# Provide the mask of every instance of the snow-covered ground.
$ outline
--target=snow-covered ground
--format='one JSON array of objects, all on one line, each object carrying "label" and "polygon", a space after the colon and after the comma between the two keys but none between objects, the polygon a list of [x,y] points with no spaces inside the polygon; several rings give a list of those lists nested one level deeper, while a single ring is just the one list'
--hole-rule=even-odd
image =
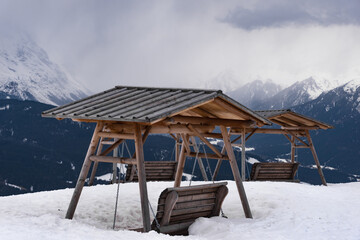
[{"label": "snow-covered ground", "polygon": [[[360,183],[331,184],[327,187],[293,183],[267,182],[245,182],[245,187],[254,219],[245,219],[234,181],[228,181],[229,193],[224,202],[223,209],[228,218],[215,217],[210,219],[200,218],[190,227],[190,236],[185,237],[181,236],[172,237],[154,232],[146,233],[138,233],[122,229],[141,227],[141,214],[138,190],[138,185],[134,183],[128,183],[120,185],[120,194],[116,230],[112,230],[112,226],[117,185],[105,185],[89,187],[85,187],[73,220],[64,219],[65,214],[73,189],[69,189],[4,197],[0,197],[0,239],[89,239],[190,239],[223,239],[315,239],[360,239]],[[169,182],[149,182],[148,185],[149,199],[155,210],[159,193],[165,188],[173,185]],[[188,185],[186,181],[181,185]],[[198,181],[192,184],[200,184]]]}]

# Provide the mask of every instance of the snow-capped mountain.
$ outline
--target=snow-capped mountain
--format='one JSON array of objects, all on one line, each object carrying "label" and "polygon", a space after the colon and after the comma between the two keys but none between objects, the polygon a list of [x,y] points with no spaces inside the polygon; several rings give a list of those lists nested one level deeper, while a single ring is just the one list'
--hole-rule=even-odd
[{"label": "snow-capped mountain", "polygon": [[50,60],[45,50],[40,47],[27,35],[5,35],[0,40],[0,98],[13,98],[23,100],[33,100],[53,105],[59,105],[82,98],[88,95],[89,91],[71,78],[62,68]]},{"label": "snow-capped mountain", "polygon": [[311,112],[314,117],[318,117],[322,119],[327,119],[328,122],[333,124],[342,123],[349,121],[358,120],[356,121],[360,122],[360,79],[355,79],[347,83],[322,94],[317,98],[307,103],[296,108],[303,112]]},{"label": "snow-capped mountain", "polygon": [[256,80],[254,81],[246,84],[234,90],[227,93],[227,94],[235,99],[242,104],[246,106],[251,108],[256,105],[268,98],[272,97],[278,93],[282,88],[280,85],[276,84],[272,81],[268,80],[264,82],[260,80]]},{"label": "snow-capped mountain", "polygon": [[302,81],[299,81],[277,93],[277,94],[263,101],[259,104],[255,105],[254,108],[259,109],[282,109],[287,108],[305,103],[314,99],[318,97],[321,93],[326,92],[339,86],[339,83],[336,81],[329,81],[325,79],[315,78],[314,76],[309,78]]},{"label": "snow-capped mountain", "polygon": [[360,164],[358,160],[360,153],[360,79],[356,79],[322,94],[318,98],[299,106],[294,107],[295,111],[325,122],[333,125],[334,129],[328,130],[316,136],[314,139],[316,145],[319,150],[323,149],[323,158],[326,159],[326,164],[344,171],[350,173],[358,174],[360,170]]}]

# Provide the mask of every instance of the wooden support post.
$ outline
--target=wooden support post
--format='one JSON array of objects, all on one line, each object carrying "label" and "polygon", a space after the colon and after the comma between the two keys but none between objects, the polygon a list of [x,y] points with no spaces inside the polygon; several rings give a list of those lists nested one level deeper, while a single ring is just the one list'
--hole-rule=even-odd
[{"label": "wooden support post", "polygon": [[[220,167],[222,163],[223,159],[218,159],[217,165],[216,166],[212,177],[212,181],[215,181],[217,177]],[[235,138],[235,139],[230,142],[233,143],[234,143],[241,138],[241,134],[240,136]],[[225,154],[226,149],[224,145],[221,151],[221,154]],[[228,134],[230,137],[231,128],[229,128]]]},{"label": "wooden support post", "polygon": [[327,186],[327,185],[322,169],[318,159],[317,153],[316,152],[310,135],[309,130],[305,130],[306,136],[309,143],[310,148],[316,164],[318,171],[319,174],[323,185]]},{"label": "wooden support post", "polygon": [[141,128],[139,124],[135,124],[135,147],[137,163],[138,176],[138,180],[140,193],[141,206],[142,212],[143,228],[144,232],[148,232],[151,230],[150,219],[149,206],[146,179],[145,167],[144,158],[143,145],[143,141],[141,133]]},{"label": "wooden support post", "polygon": [[179,161],[177,167],[174,184],[174,187],[178,187],[180,186],[182,177],[183,171],[185,164],[186,155],[185,150],[185,141],[188,136],[185,136],[185,139],[182,139],[182,143],[180,152]]},{"label": "wooden support post", "polygon": [[[112,176],[112,182],[113,184],[116,183],[117,175],[117,163],[113,163]],[[119,150],[117,146],[113,151],[113,157],[118,157],[118,150]],[[118,139],[114,139],[115,143]]]},{"label": "wooden support post", "polygon": [[291,136],[291,142],[290,140],[291,144],[291,162],[294,163],[295,161],[295,140],[294,136]]},{"label": "wooden support post", "polygon": [[[98,165],[98,162],[94,162],[92,169],[91,175],[88,183],[89,186],[92,186],[94,181]],[[97,154],[95,155],[99,156],[101,153],[103,146],[102,142],[103,140],[101,137],[100,142],[98,147]]]},{"label": "wooden support post", "polygon": [[235,155],[232,148],[231,144],[230,139],[225,126],[220,126],[221,132],[223,136],[223,139],[231,167],[235,182],[236,182],[237,188],[239,193],[243,208],[246,218],[252,218],[252,214],[250,208],[246,195],[245,191],[240,175],[238,167],[236,161]]},{"label": "wooden support post", "polygon": [[243,128],[241,137],[242,141],[241,159],[241,176],[243,181],[245,181],[245,177],[246,171],[245,172],[246,162],[246,150],[245,145],[246,141],[245,139],[246,135],[245,128]]},{"label": "wooden support post", "polygon": [[175,142],[175,161],[178,162],[179,158],[180,151],[179,140],[180,136],[181,135],[177,134],[177,140]]},{"label": "wooden support post", "polygon": [[[212,181],[215,181],[217,177],[220,167],[222,163],[223,159],[218,159],[217,164],[214,171],[212,178]],[[225,152],[225,146],[223,146],[221,153],[224,154]]]},{"label": "wooden support post", "polygon": [[[197,156],[199,157],[197,158],[198,162],[204,181],[208,181],[207,175],[205,169],[205,168],[202,161],[201,157]],[[194,149],[197,152],[199,152],[199,149],[194,136],[191,137],[191,138]],[[195,160],[196,162],[196,159]]]},{"label": "wooden support post", "polygon": [[83,164],[80,172],[79,177],[70,202],[66,215],[66,219],[72,219],[78,203],[84,184],[90,168],[91,164],[90,156],[94,154],[100,138],[99,133],[102,129],[104,124],[102,123],[104,122],[98,122],[95,129]]}]

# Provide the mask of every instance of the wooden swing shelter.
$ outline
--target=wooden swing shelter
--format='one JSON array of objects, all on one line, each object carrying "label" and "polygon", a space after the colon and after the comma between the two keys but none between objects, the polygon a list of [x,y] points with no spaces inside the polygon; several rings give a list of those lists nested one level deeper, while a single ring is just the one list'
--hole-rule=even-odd
[{"label": "wooden swing shelter", "polygon": [[[158,88],[119,86],[111,89],[63,106],[56,107],[42,113],[42,117],[49,117],[59,119],[69,118],[74,121],[85,122],[95,122],[96,126],[72,197],[66,215],[66,219],[72,219],[91,166],[93,165],[89,183],[93,181],[98,164],[102,162],[127,164],[136,167],[136,179],[139,185],[143,226],[143,232],[151,231],[147,186],[147,171],[153,171],[157,177],[165,176],[169,177],[169,173],[165,169],[176,168],[174,176],[174,188],[167,191],[175,191],[181,195],[184,191],[179,189],[183,173],[186,157],[205,157],[219,160],[214,175],[215,179],[223,160],[229,161],[242,205],[246,218],[252,218],[251,212],[243,184],[245,177],[245,141],[255,133],[273,133],[286,135],[292,145],[292,161],[294,148],[302,146],[296,144],[297,140],[315,152],[308,130],[319,128],[325,129],[330,127],[291,112],[278,112],[274,113],[264,112],[256,112],[249,109],[217,90],[182,89],[174,88]],[[145,166],[143,145],[149,134],[170,134],[181,147],[176,147],[176,164],[162,169],[152,170]],[[112,152],[125,140],[133,140],[135,147],[134,155],[126,157],[107,156]],[[238,139],[242,139],[242,175],[239,171],[232,145]],[[199,153],[193,145],[195,137],[213,151],[211,153]],[[224,140],[224,148],[220,151],[209,142],[208,138]],[[187,209],[183,214],[191,214],[196,217],[203,216],[211,216],[202,207],[195,207],[200,211],[204,211],[203,215],[199,212],[194,213]],[[168,222],[171,214],[170,207],[164,207],[162,218],[163,220],[165,215]],[[261,128],[272,123],[280,124],[282,129]],[[218,214],[218,206],[207,211]],[[234,141],[230,139],[230,135],[239,135]],[[225,190],[221,190],[221,196],[225,197]],[[178,219],[189,219],[185,215]],[[300,138],[307,137],[308,143]],[[178,202],[172,199],[173,205]],[[223,199],[217,200],[221,204]],[[103,149],[104,144],[109,146]],[[197,191],[202,187],[196,187]],[[320,163],[318,167],[321,172]],[[219,131],[214,131],[216,127]]]}]

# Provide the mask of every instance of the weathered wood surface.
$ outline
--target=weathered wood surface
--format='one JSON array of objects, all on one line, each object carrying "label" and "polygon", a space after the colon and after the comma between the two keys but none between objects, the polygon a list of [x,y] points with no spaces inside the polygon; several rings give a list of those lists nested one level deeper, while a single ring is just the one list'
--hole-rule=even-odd
[{"label": "weathered wood surface", "polygon": [[251,171],[250,180],[257,181],[294,181],[295,176],[299,165],[299,163],[254,163]]},{"label": "weathered wood surface", "polygon": [[157,229],[155,219],[152,224],[152,229],[165,233],[173,235],[182,234],[187,234],[188,227],[199,217],[207,217],[218,216],[220,213],[220,209],[224,199],[228,193],[227,182],[220,183],[184,187],[166,188],[159,197],[156,218],[160,225],[160,229]]},{"label": "weathered wood surface", "polygon": [[[174,173],[176,170],[177,162],[173,161],[145,161],[145,167],[146,177],[147,181],[173,181],[174,179]],[[138,181],[138,177],[136,171],[135,172],[132,179],[130,179],[131,175],[131,171],[133,166],[132,164],[129,164],[127,168],[126,175],[126,181]]]},{"label": "weathered wood surface", "polygon": [[143,138],[141,132],[141,128],[139,124],[135,124],[135,148],[137,163],[139,188],[142,214],[143,227],[145,232],[146,232],[150,231],[151,227],[150,226],[150,215],[148,203],[148,196],[146,180],[145,165],[144,161],[143,142]]},{"label": "weathered wood surface", "polygon": [[309,143],[309,146],[310,148],[315,162],[323,185],[327,186],[327,181],[326,183],[325,177],[322,170],[317,154],[315,150],[315,148],[312,141],[310,134],[308,130],[306,130],[306,136]]},{"label": "weathered wood surface", "polygon": [[246,218],[252,218],[252,215],[250,207],[247,198],[246,194],[239,171],[236,160],[235,155],[233,150],[228,132],[225,126],[220,126],[221,132],[223,136],[224,145],[228,156],[232,171],[241,201]]},{"label": "weathered wood surface", "polygon": [[185,147],[185,143],[184,139],[188,139],[188,136],[182,136],[183,139],[180,151],[179,159],[176,170],[174,185],[174,187],[178,187],[180,186],[182,177],[183,171],[185,164],[186,156]]},{"label": "weathered wood surface", "polygon": [[86,179],[91,165],[90,156],[94,154],[98,145],[100,138],[99,133],[102,129],[104,124],[102,122],[98,122],[94,131],[94,133],[89,146],[80,174],[69,205],[66,215],[66,219],[72,219],[75,211]]}]

